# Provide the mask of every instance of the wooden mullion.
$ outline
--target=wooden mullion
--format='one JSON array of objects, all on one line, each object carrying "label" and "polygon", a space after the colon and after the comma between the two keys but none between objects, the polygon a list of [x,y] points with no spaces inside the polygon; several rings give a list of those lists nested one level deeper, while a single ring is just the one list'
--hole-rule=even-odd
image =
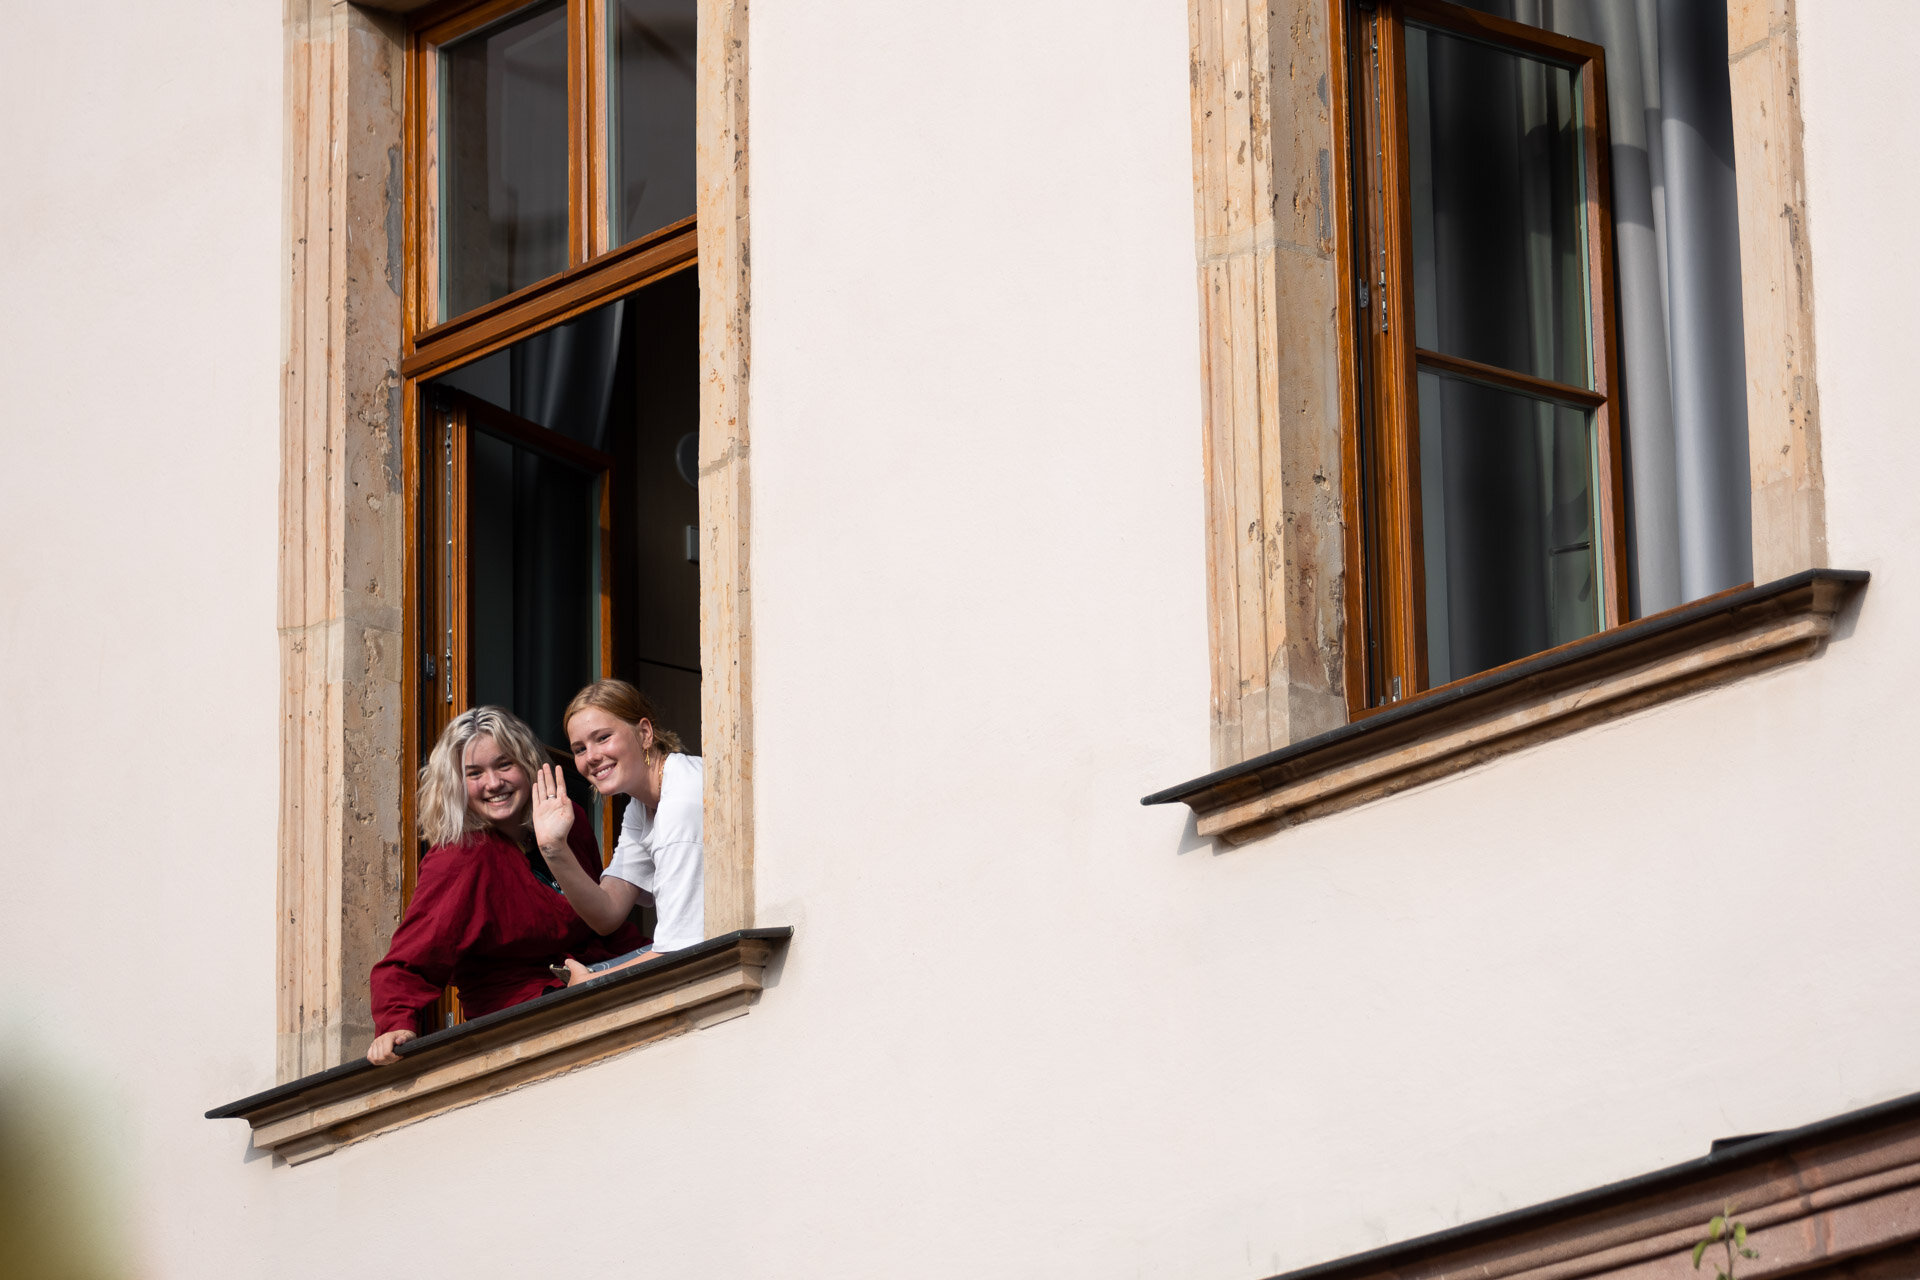
[{"label": "wooden mullion", "polygon": [[1626,558],[1623,388],[1619,368],[1609,156],[1610,145],[1604,52],[1597,50],[1580,69],[1587,190],[1588,244],[1592,374],[1597,389],[1607,397],[1593,424],[1598,438],[1598,490],[1593,516],[1600,545],[1604,583],[1602,628],[1621,626],[1630,619]]},{"label": "wooden mullion", "polygon": [[1358,349],[1367,362],[1365,394],[1370,411],[1364,430],[1366,483],[1362,497],[1367,544],[1367,613],[1362,624],[1370,642],[1366,704],[1352,708],[1354,716],[1362,716],[1388,700],[1396,675],[1406,682],[1404,630],[1399,622],[1404,600],[1404,533],[1396,517],[1400,469],[1396,444],[1399,403],[1390,339],[1394,328],[1381,326],[1391,291],[1398,293],[1389,251],[1393,189],[1385,174],[1391,163],[1391,99],[1384,89],[1393,65],[1388,11],[1376,8],[1362,30],[1355,33],[1363,109],[1360,114],[1363,253],[1362,276],[1374,298],[1365,313]]},{"label": "wooden mullion", "polygon": [[[403,441],[402,476],[403,492],[410,496],[404,518],[402,617],[404,643],[401,678],[402,700],[402,778],[411,780],[420,757],[428,726],[428,699],[438,687],[425,681],[422,659],[426,629],[438,623],[437,597],[424,583],[435,574],[439,559],[422,543],[422,528],[431,526],[437,508],[427,493],[422,451],[422,416],[417,392],[410,386],[403,402]],[[419,859],[417,793],[413,786],[401,787],[401,903],[403,912],[411,901],[417,881]]]},{"label": "wooden mullion", "polygon": [[[451,655],[442,685],[451,692],[451,702],[444,700],[442,726],[471,705],[472,625],[468,570],[470,556],[468,458],[469,428],[464,410],[456,404],[450,412],[450,463],[442,459],[447,469],[446,489],[449,505],[446,587],[450,604],[448,621],[452,624],[452,638],[446,652]],[[457,989],[449,985],[438,1008],[441,1026],[453,1026],[463,1020]]]},{"label": "wooden mullion", "polygon": [[1585,410],[1604,409],[1610,402],[1607,394],[1525,374],[1505,368],[1416,346],[1414,356],[1418,365],[1533,397]]},{"label": "wooden mullion", "polygon": [[407,180],[404,184],[403,245],[405,284],[403,292],[404,332],[408,335],[419,332],[437,318],[438,267],[437,230],[429,224],[437,215],[438,158],[432,144],[437,126],[437,85],[431,48],[424,40],[412,39],[406,50],[406,92],[408,99],[403,139]]},{"label": "wooden mullion", "polygon": [[611,212],[612,149],[611,115],[614,90],[610,82],[614,35],[609,18],[609,0],[575,0],[584,8],[587,33],[585,56],[585,96],[587,124],[584,136],[587,160],[585,224],[587,233],[589,261],[615,248]]},{"label": "wooden mullion", "polygon": [[[418,548],[415,566],[425,571],[409,575],[415,594],[411,612],[418,629],[412,631],[403,688],[420,689],[422,650],[431,650],[436,660],[436,681],[428,696],[407,703],[409,766],[428,738],[436,739],[467,700],[467,596],[464,569],[466,554],[465,420],[457,403],[422,414],[416,398],[411,414],[415,429],[417,447],[409,450],[419,515],[411,521],[410,549]],[[414,835],[417,814],[411,794],[403,797],[403,818],[407,823],[402,868],[402,909],[411,901],[423,848]],[[433,1030],[461,1020],[458,994],[449,987],[435,1007]]]},{"label": "wooden mullion", "polygon": [[471,606],[467,572],[470,550],[468,523],[469,512],[468,451],[470,429],[464,407],[456,400],[450,413],[451,427],[447,454],[441,461],[446,470],[445,491],[448,507],[444,553],[448,558],[445,580],[449,615],[444,621],[450,629],[442,652],[448,667],[442,681],[448,718],[469,707],[471,700]]},{"label": "wooden mullion", "polygon": [[1401,699],[1425,686],[1427,678],[1419,448],[1419,428],[1412,297],[1411,186],[1407,125],[1404,24],[1391,6],[1381,6],[1380,117],[1384,162],[1379,171],[1386,185],[1381,194],[1387,284],[1377,305],[1386,327],[1376,336],[1382,352],[1383,388],[1389,400],[1383,419],[1383,489],[1389,527],[1384,541],[1390,605],[1385,619],[1393,638],[1390,677],[1398,676]]},{"label": "wooden mullion", "polygon": [[1354,87],[1352,58],[1356,34],[1351,28],[1352,5],[1340,0],[1330,29],[1331,119],[1333,135],[1333,219],[1335,261],[1341,264],[1335,320],[1338,326],[1339,411],[1342,424],[1341,495],[1345,571],[1343,609],[1347,620],[1342,647],[1342,684],[1350,718],[1368,705],[1368,629],[1364,622],[1371,575],[1363,499],[1365,480],[1359,434],[1367,428],[1363,419],[1361,331],[1370,314],[1359,309],[1356,285],[1357,256],[1365,252],[1364,236],[1356,243],[1354,150],[1359,137],[1351,97]]},{"label": "wooden mullion", "polygon": [[591,118],[588,62],[589,26],[586,10],[589,0],[568,0],[566,7],[568,58],[567,87],[568,119],[568,208],[569,266],[579,266],[591,256],[588,216],[590,204],[590,162],[589,158]]}]

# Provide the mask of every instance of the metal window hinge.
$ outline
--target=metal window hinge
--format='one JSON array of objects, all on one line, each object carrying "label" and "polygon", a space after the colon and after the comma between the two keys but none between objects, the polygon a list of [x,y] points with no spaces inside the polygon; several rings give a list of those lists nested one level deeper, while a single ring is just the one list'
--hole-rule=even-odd
[{"label": "metal window hinge", "polygon": [[1367,281],[1362,280],[1358,281],[1358,297],[1357,301],[1359,308],[1364,310],[1369,307],[1371,296]]}]

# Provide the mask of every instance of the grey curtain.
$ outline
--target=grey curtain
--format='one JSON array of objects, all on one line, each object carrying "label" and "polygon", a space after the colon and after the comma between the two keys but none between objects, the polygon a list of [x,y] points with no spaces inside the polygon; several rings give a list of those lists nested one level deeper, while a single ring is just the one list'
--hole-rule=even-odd
[{"label": "grey curtain", "polygon": [[626,301],[622,299],[509,347],[511,390],[507,407],[512,413],[606,452]]},{"label": "grey curtain", "polygon": [[1724,0],[1472,0],[1476,9],[1599,44],[1606,50],[1608,104],[1629,493],[1629,590],[1635,616],[1655,612],[1745,581],[1752,571],[1739,249]]}]

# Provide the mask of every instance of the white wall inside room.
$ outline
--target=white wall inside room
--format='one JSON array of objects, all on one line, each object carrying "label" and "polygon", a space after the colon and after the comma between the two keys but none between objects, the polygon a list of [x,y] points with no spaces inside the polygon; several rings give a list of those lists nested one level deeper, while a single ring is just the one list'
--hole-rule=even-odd
[{"label": "white wall inside room", "polygon": [[1205,771],[1208,702],[1186,14],[1176,3],[1029,0],[950,7],[849,0],[756,6],[752,28],[754,649],[759,920],[798,932],[752,1015],[290,1167],[249,1153],[243,1125],[199,1113],[271,1082],[278,685],[274,644],[281,284],[281,33],[274,9],[187,0],[114,16],[31,6],[0,49],[0,106],[37,127],[0,133],[0,375],[8,462],[0,476],[0,757],[25,799],[0,926],[4,1016],[87,1090],[145,1274],[329,1276],[360,1272],[513,1277],[594,1267],[670,1276],[1258,1277],[1691,1158],[1716,1137],[1798,1124],[1920,1087],[1915,761],[1899,689],[1916,623],[1915,438],[1897,401],[1920,274],[1897,225],[1920,191],[1864,121],[1917,116],[1899,8],[1807,6],[1803,71],[1833,561],[1876,579],[1824,658],[1635,717],[1234,851],[1195,839],[1183,809],[1139,807],[1138,796]]}]

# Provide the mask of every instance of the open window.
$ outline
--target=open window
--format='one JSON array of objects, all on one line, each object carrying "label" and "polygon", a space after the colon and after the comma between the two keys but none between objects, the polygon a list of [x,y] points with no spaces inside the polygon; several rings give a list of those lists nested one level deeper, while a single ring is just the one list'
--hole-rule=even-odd
[{"label": "open window", "polygon": [[[485,702],[513,708],[558,756],[566,748],[561,712],[576,690],[596,678],[620,675],[647,690],[691,751],[699,751],[700,685],[698,528],[699,304],[694,197],[695,4],[689,0],[488,0],[427,10],[410,34],[407,404],[411,434],[412,562],[409,760],[418,766],[451,716]],[[569,787],[590,813],[606,857],[619,814],[569,771]],[[409,849],[402,875],[403,901],[410,899],[421,849]]]},{"label": "open window", "polygon": [[1488,671],[1746,581],[1751,575],[1738,229],[1722,6],[1647,6],[1616,0],[1569,7],[1546,0],[1345,0],[1345,27],[1356,417],[1345,429],[1353,476],[1350,564],[1356,576],[1354,715]]}]

